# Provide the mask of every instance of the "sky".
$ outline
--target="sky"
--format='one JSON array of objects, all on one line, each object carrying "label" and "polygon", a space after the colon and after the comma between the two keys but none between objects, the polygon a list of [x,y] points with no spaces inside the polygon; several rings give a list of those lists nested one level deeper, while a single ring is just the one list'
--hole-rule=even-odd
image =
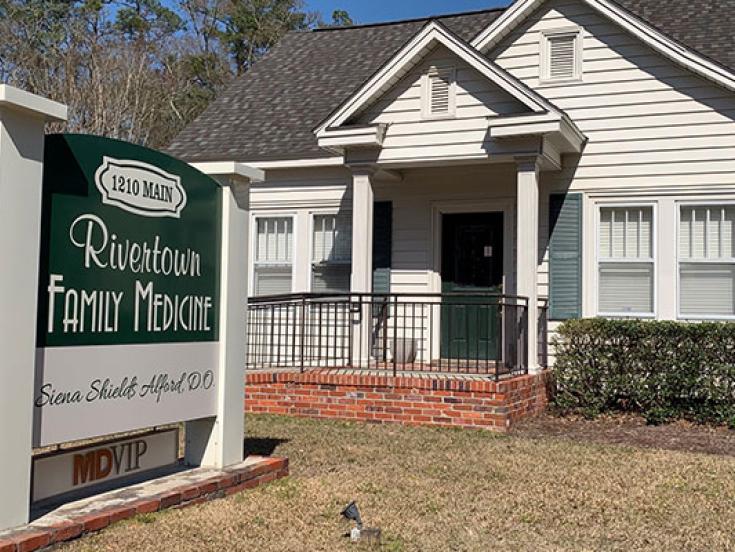
[{"label": "sky", "polygon": [[361,24],[415,18],[459,12],[479,10],[504,6],[508,4],[509,0],[306,0],[308,9],[321,12],[325,20],[330,21],[333,10],[340,9],[346,10],[355,22]]}]

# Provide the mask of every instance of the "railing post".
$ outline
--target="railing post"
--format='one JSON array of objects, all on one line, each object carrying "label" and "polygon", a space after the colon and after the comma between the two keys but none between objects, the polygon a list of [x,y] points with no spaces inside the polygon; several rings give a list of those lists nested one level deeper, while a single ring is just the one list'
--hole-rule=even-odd
[{"label": "railing post", "polygon": [[392,354],[393,368],[393,376],[396,377],[397,373],[397,360],[398,338],[398,296],[394,295],[393,330]]},{"label": "railing post", "polygon": [[300,325],[301,329],[300,334],[300,372],[303,373],[305,368],[304,363],[305,358],[306,336],[306,297],[302,295],[301,302],[301,310]]}]

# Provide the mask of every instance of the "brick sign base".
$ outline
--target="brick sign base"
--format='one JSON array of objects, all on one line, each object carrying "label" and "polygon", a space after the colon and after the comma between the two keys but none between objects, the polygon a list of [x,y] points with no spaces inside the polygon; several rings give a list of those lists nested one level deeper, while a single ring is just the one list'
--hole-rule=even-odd
[{"label": "brick sign base", "polygon": [[181,508],[232,495],[247,489],[251,489],[285,476],[289,473],[288,460],[284,458],[263,458],[242,467],[232,469],[228,468],[209,478],[175,487],[160,494],[133,499],[123,504],[78,516],[71,515],[62,521],[47,525],[33,523],[28,526],[0,535],[0,552],[28,552],[41,549],[57,543],[74,539],[83,535],[103,529],[113,523],[130,518],[138,514],[150,513],[169,508]]},{"label": "brick sign base", "polygon": [[326,371],[295,373],[249,373],[246,380],[245,393],[245,410],[249,413],[267,413],[316,418],[330,418],[381,423],[481,428],[504,432],[521,419],[538,414],[547,406],[547,373],[521,376],[498,382],[480,378],[440,377],[402,377],[341,374]]}]

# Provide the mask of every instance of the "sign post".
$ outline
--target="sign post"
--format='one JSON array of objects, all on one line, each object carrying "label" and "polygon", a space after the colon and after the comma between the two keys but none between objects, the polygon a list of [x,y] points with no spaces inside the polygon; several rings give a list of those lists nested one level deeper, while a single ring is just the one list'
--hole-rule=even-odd
[{"label": "sign post", "polygon": [[28,521],[30,495],[33,382],[33,368],[35,357],[37,286],[38,276],[44,143],[44,126],[46,122],[66,120],[66,106],[6,85],[0,85],[0,352],[0,442],[2,446],[0,457],[3,497],[0,501],[0,529],[22,524]]},{"label": "sign post", "polygon": [[186,460],[188,464],[223,467],[243,460],[244,408],[243,394],[245,378],[247,293],[247,279],[249,199],[249,182],[264,179],[263,172],[238,163],[205,163],[194,165],[197,169],[213,177],[223,187],[222,214],[222,263],[220,291],[220,337],[219,378],[220,384],[217,417],[213,418],[188,422],[186,426]]}]

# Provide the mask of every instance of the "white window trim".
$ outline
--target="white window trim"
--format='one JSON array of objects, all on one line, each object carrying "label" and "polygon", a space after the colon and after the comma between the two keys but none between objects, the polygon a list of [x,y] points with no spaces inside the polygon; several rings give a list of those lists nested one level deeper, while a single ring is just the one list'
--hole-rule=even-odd
[{"label": "white window trim", "polygon": [[[457,67],[448,65],[430,65],[424,69],[421,80],[421,93],[422,119],[435,120],[447,119],[456,117],[457,78]],[[449,87],[449,108],[447,113],[443,113],[435,114],[431,112],[431,91],[429,73],[433,68],[440,69],[448,69],[451,73],[451,81]]]},{"label": "white window trim", "polygon": [[[581,82],[583,78],[583,33],[580,27],[574,26],[542,31],[540,42],[540,62],[539,83],[556,85],[566,83],[574,83]],[[572,34],[575,38],[574,49],[574,76],[570,78],[552,78],[550,75],[550,38],[561,36],[571,36]]]},{"label": "white window trim", "polygon": [[[631,318],[656,319],[658,311],[658,273],[659,269],[658,252],[658,202],[651,201],[618,202],[604,201],[594,201],[595,216],[594,233],[595,252],[594,271],[595,308],[596,316],[611,318]],[[600,239],[600,226],[601,222],[600,213],[602,208],[639,208],[642,207],[652,207],[652,249],[650,259],[645,260],[637,259],[627,259],[607,258],[600,255],[601,248]],[[649,263],[653,264],[652,312],[605,312],[600,310],[599,300],[600,296],[600,283],[599,268],[601,262],[629,263],[638,264]]]},{"label": "white window trim", "polygon": [[250,228],[249,253],[250,259],[248,265],[248,297],[255,297],[255,270],[256,264],[257,234],[258,220],[262,219],[279,218],[290,218],[292,227],[292,249],[291,270],[291,289],[290,293],[294,293],[295,261],[295,253],[299,245],[298,233],[296,231],[296,223],[297,213],[292,212],[260,212],[251,214]]},{"label": "white window trim", "polygon": [[680,248],[681,212],[683,207],[694,207],[731,206],[735,205],[735,200],[719,200],[715,198],[710,200],[675,200],[676,247],[676,251],[675,255],[676,263],[675,277],[676,281],[676,312],[677,320],[682,321],[731,321],[735,320],[735,315],[712,315],[706,316],[700,315],[696,316],[690,315],[685,315],[681,313],[681,263],[698,264],[726,264],[735,265],[735,256],[725,260],[713,260],[709,259],[695,260],[682,260]]},{"label": "white window trim", "polygon": [[[314,234],[314,221],[317,216],[331,215],[338,216],[344,211],[340,209],[320,209],[308,211],[308,235],[307,239],[308,255],[308,271],[307,288],[309,293],[313,292],[313,269],[315,264],[313,260]],[[352,265],[352,260],[349,262],[336,262],[332,264]],[[350,280],[350,293],[352,289]],[[349,216],[352,216],[351,211]]]}]

